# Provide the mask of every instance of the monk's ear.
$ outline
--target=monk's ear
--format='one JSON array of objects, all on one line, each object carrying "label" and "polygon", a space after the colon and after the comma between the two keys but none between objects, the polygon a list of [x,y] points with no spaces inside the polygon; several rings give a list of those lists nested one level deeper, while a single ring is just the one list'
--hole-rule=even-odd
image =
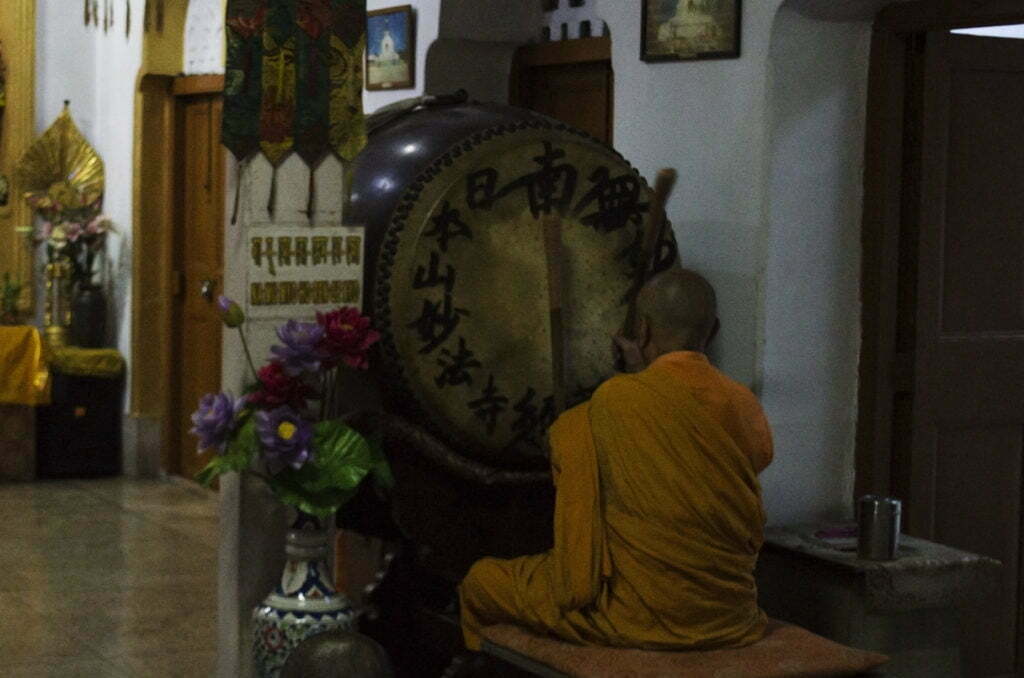
[{"label": "monk's ear", "polygon": [[652,334],[648,316],[644,315],[640,315],[636,337],[638,346],[642,348],[646,347],[650,342],[652,338]]},{"label": "monk's ear", "polygon": [[720,320],[716,317],[713,325],[707,339],[706,345],[709,345],[711,342],[717,335],[720,329]]}]

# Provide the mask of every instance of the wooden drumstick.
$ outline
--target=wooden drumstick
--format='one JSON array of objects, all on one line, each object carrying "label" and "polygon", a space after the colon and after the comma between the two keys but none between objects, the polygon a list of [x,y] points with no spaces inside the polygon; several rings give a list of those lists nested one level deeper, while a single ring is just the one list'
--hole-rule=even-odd
[{"label": "wooden drumstick", "polygon": [[565,410],[566,404],[565,369],[566,349],[565,345],[562,312],[563,281],[562,276],[563,257],[561,233],[561,219],[556,215],[550,215],[543,220],[543,232],[548,278],[549,303],[554,399],[556,416]]},{"label": "wooden drumstick", "polygon": [[659,245],[664,235],[666,220],[665,208],[677,179],[677,171],[670,168],[661,169],[656,178],[654,191],[649,210],[650,217],[643,235],[641,264],[638,268],[624,325],[621,334],[628,339],[637,339],[634,335],[637,310],[637,298],[655,265],[659,251]]}]

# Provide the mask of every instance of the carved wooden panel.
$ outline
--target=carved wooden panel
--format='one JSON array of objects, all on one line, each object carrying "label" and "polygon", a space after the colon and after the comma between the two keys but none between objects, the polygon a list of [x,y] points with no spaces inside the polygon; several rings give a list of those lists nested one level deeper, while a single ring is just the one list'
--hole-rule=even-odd
[{"label": "carved wooden panel", "polygon": [[25,283],[21,303],[26,313],[32,307],[32,255],[25,240],[26,235],[17,229],[31,226],[32,216],[27,204],[20,198],[22,191],[13,178],[13,171],[21,155],[33,139],[34,109],[35,0],[3,0],[0,4],[0,50],[6,63],[6,105],[0,129],[0,172],[10,180],[8,204],[0,206],[0,274],[8,270],[13,277]]}]

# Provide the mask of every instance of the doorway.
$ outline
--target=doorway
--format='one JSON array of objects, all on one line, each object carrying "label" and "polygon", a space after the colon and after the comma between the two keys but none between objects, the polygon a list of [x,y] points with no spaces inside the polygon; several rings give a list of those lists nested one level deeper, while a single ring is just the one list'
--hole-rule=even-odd
[{"label": "doorway", "polygon": [[202,395],[220,391],[222,325],[215,301],[223,289],[224,196],[224,154],[220,145],[223,79],[200,76],[176,78],[173,89],[176,105],[175,164],[175,210],[173,247],[172,376],[169,441],[170,454],[168,471],[191,478],[206,465],[213,453],[196,454],[196,439],[188,432],[192,427],[190,417]]},{"label": "doorway", "polygon": [[[963,613],[963,674],[971,676],[1024,676],[1024,580],[1021,555],[1024,526],[1024,180],[1024,40],[952,32],[971,24],[971,16],[937,17],[933,6],[911,2],[881,14],[874,35],[870,84],[862,275],[864,317],[858,445],[858,493],[883,492],[905,500],[905,532],[1001,560],[1003,568],[996,591]],[[982,25],[995,21],[993,16],[975,18]]]},{"label": "doorway", "polygon": [[586,132],[598,140],[611,145],[613,133],[614,78],[611,62],[611,37],[603,36],[523,46],[517,53],[512,76],[510,102],[515,105],[542,113]]}]

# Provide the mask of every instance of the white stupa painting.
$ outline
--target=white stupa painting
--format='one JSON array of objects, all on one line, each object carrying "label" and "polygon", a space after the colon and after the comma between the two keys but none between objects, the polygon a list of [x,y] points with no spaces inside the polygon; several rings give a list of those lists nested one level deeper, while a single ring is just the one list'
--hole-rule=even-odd
[{"label": "white stupa painting", "polygon": [[395,87],[411,87],[413,78],[411,64],[412,53],[411,46],[412,38],[409,34],[410,21],[400,14],[390,14],[383,15],[371,15],[368,20],[367,81],[367,89],[387,89]]},{"label": "white stupa painting", "polygon": [[382,65],[392,63],[402,59],[395,49],[395,41],[389,30],[385,29],[380,41],[380,49],[378,54],[371,54],[370,59],[379,63]]}]

